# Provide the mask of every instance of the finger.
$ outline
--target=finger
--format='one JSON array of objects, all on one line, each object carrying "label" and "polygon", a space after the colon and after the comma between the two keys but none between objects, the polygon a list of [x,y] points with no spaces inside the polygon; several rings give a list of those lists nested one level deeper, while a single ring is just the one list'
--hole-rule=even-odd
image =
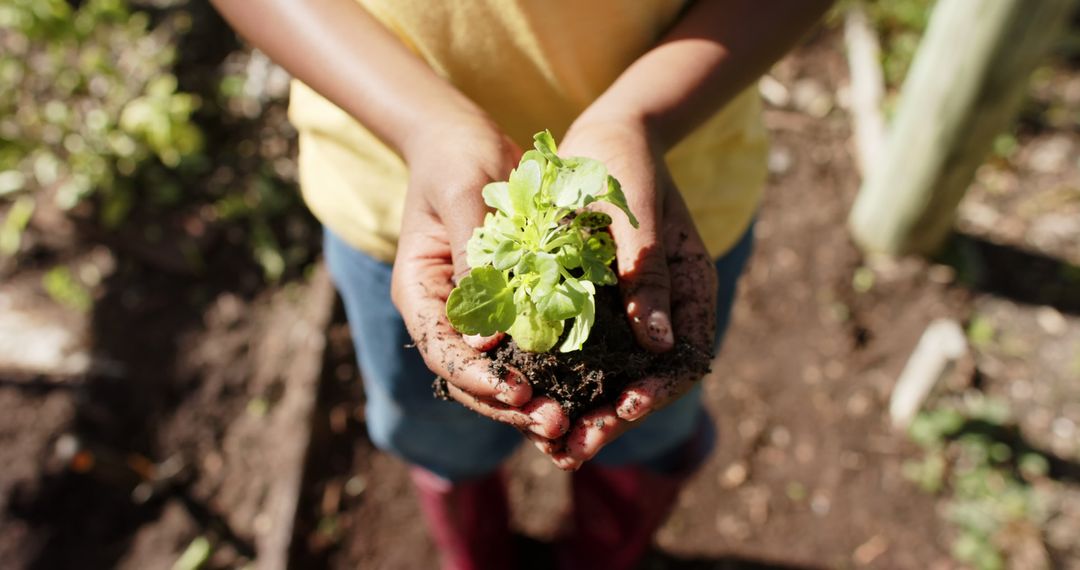
[{"label": "finger", "polygon": [[714,264],[697,232],[679,193],[673,192],[666,196],[666,208],[670,222],[665,240],[671,278],[672,323],[677,336],[689,344],[685,349],[685,357],[680,353],[682,375],[647,377],[630,383],[619,397],[616,406],[618,417],[628,421],[638,421],[653,412],[661,409],[684,392],[708,372],[716,324],[715,320],[717,288],[717,278]]},{"label": "finger", "polygon": [[478,182],[477,185],[448,189],[445,203],[441,208],[442,217],[446,224],[447,234],[453,265],[453,276],[455,281],[465,276],[470,269],[467,260],[467,244],[474,232],[475,228],[482,226],[487,209],[482,197],[483,184]]},{"label": "finger", "polygon": [[486,352],[495,348],[500,344],[504,337],[504,333],[498,331],[496,334],[488,336],[476,335],[463,335],[464,341],[470,346],[480,352]]},{"label": "finger", "polygon": [[656,191],[627,190],[627,198],[632,210],[637,213],[640,228],[634,229],[623,216],[613,216],[614,221],[611,227],[616,246],[616,255],[621,288],[631,328],[639,345],[652,352],[664,352],[674,347],[674,336],[670,314],[670,281],[661,229],[663,225],[663,212]]},{"label": "finger", "polygon": [[524,437],[534,444],[537,450],[546,455],[551,456],[565,451],[565,439],[561,438],[551,439],[526,430],[520,430]]},{"label": "finger", "polygon": [[439,188],[435,195],[440,219],[444,222],[454,269],[454,279],[459,279],[468,273],[469,267],[467,260],[467,244],[475,229],[483,225],[485,215],[489,210],[483,199],[483,187],[495,180],[507,180],[511,170],[521,156],[521,152],[515,144],[504,137],[497,149],[486,148],[485,153],[494,153],[499,156],[484,156],[481,169],[453,176],[444,176],[443,180],[454,180],[444,188]]},{"label": "finger", "polygon": [[519,407],[508,406],[472,395],[451,384],[447,384],[448,392],[451,397],[466,407],[480,414],[490,418],[547,439],[555,439],[563,436],[569,427],[569,421],[559,404],[548,397],[538,397]]},{"label": "finger", "polygon": [[414,220],[403,230],[392,280],[392,298],[403,318],[407,328],[428,367],[451,384],[477,397],[492,399],[514,406],[522,405],[532,398],[532,389],[523,374],[509,367],[501,377],[493,373],[490,361],[463,340],[460,334],[452,328],[445,314],[445,303],[452,287],[451,278],[453,271],[445,255],[445,240],[439,240],[437,221],[424,212],[417,212],[416,218],[427,218],[428,224],[418,223],[425,220]]},{"label": "finger", "polygon": [[565,452],[553,454],[553,458],[558,466],[564,469],[576,469],[593,457],[605,446],[623,434],[631,426],[626,422],[620,419],[612,406],[608,405],[592,411],[581,417],[572,427],[566,436]]},{"label": "finger", "polygon": [[705,353],[711,353],[716,327],[716,311],[718,279],[714,262],[698,233],[688,210],[679,192],[669,192],[665,197],[668,223],[665,237],[667,265],[671,277],[672,325],[679,338],[686,340],[696,349]]},{"label": "finger", "polygon": [[627,386],[617,399],[615,408],[618,417],[626,421],[635,422],[664,407],[672,400],[687,389],[693,380],[688,379],[648,377],[633,382]]}]

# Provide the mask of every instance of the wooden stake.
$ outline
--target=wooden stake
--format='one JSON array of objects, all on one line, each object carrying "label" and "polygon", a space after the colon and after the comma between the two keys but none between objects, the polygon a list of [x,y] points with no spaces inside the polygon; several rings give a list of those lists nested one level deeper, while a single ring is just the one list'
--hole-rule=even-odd
[{"label": "wooden stake", "polygon": [[991,148],[994,137],[1008,127],[1025,92],[1026,79],[1051,48],[1079,0],[940,0],[935,7],[929,26],[904,85],[896,117],[886,146],[884,160],[868,172],[848,222],[855,240],[865,251],[890,254],[933,253],[942,245],[953,224],[956,209],[976,170]]},{"label": "wooden stake", "polygon": [[885,143],[886,127],[882,109],[885,87],[880,61],[880,43],[862,6],[854,2],[845,14],[844,34],[850,72],[851,111],[858,162],[861,171],[865,177],[881,159]]}]

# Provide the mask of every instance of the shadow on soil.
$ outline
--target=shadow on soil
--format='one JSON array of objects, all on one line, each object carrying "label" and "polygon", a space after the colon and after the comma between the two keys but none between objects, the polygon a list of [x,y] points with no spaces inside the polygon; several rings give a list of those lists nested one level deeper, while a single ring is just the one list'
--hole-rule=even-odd
[{"label": "shadow on soil", "polygon": [[[814,567],[736,557],[707,558],[679,557],[654,549],[639,566],[639,570],[812,570]],[[519,554],[525,562],[522,567],[525,570],[544,570],[557,567],[552,544],[525,536],[517,535]]]},{"label": "shadow on soil", "polygon": [[982,420],[968,420],[950,438],[956,439],[969,435],[986,437],[992,441],[1004,443],[1011,449],[1011,468],[1018,473],[1020,468],[1016,460],[1028,453],[1035,453],[1047,459],[1047,477],[1067,484],[1080,484],[1080,463],[1059,456],[1046,450],[1040,449],[1033,445],[1027,440],[1016,426],[1010,425],[1002,425]]},{"label": "shadow on soil", "polygon": [[654,555],[642,568],[642,570],[812,570],[814,567],[787,564],[741,558],[721,558],[717,559],[695,558],[679,558],[667,554],[659,553]]},{"label": "shadow on soil", "polygon": [[1069,262],[1015,247],[991,242],[981,238],[961,234],[957,235],[942,258],[943,262],[954,267],[960,280],[976,290],[1007,298],[1022,304],[1051,306],[1064,313],[1080,315],[1080,267]]},{"label": "shadow on soil", "polygon": [[[120,233],[105,235],[91,224],[77,244],[103,242],[115,255],[116,269],[102,285],[105,294],[96,300],[90,320],[91,353],[114,363],[117,370],[108,374],[91,373],[81,382],[64,386],[39,382],[19,385],[32,390],[69,389],[75,392],[75,416],[66,434],[56,440],[71,443],[69,453],[49,451],[43,459],[40,479],[14,489],[9,500],[9,514],[32,528],[34,556],[26,568],[116,568],[129,551],[139,527],[158,518],[166,502],[179,501],[196,525],[247,558],[254,555],[252,544],[236,536],[212,506],[197,498],[191,487],[198,469],[183,442],[163,444],[162,425],[201,387],[198,374],[181,373],[185,336],[203,326],[202,317],[209,304],[225,290],[250,300],[262,282],[261,270],[250,260],[246,249],[214,239],[196,243],[174,230],[177,221],[159,211],[134,209]],[[234,35],[209,5],[193,4],[187,7],[195,25],[177,52],[182,55],[177,67],[182,89],[214,100],[219,62],[238,45]],[[227,129],[218,116],[202,114],[198,120],[208,142],[206,156],[219,157],[218,148],[235,143],[235,136],[216,136]],[[184,467],[136,500],[132,492],[152,474],[159,473],[168,455],[179,458]],[[172,263],[174,250],[198,254],[200,264],[182,255]],[[204,425],[191,428],[220,435],[221,426]],[[162,236],[154,242],[143,237],[154,232]],[[156,19],[163,14],[150,10]],[[188,188],[194,194],[203,188]]]},{"label": "shadow on soil", "polygon": [[[178,378],[175,372],[179,339],[199,323],[208,295],[198,295],[211,286],[146,268],[136,261],[118,255],[119,268],[105,283],[106,294],[96,302],[91,320],[92,352],[116,363],[120,373],[107,375],[90,374],[84,381],[67,388],[75,391],[75,416],[66,434],[58,437],[56,447],[42,459],[41,478],[31,486],[15,488],[10,499],[10,515],[26,522],[41,539],[36,558],[26,567],[33,569],[73,567],[114,568],[128,549],[136,528],[158,517],[165,501],[176,497],[203,528],[220,529],[224,539],[235,538],[224,526],[221,517],[192,497],[187,488],[191,472],[185,469],[160,484],[141,501],[133,501],[133,491],[162,460],[158,432],[159,420],[169,417],[197,385],[192,379]],[[251,551],[251,546],[235,541],[237,551]]]}]

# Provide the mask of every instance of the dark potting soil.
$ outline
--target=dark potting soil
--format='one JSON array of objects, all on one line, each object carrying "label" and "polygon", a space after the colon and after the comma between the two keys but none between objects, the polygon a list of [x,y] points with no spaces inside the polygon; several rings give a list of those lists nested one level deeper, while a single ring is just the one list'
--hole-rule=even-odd
[{"label": "dark potting soil", "polygon": [[603,404],[613,403],[627,383],[650,376],[667,379],[672,382],[689,375],[698,378],[708,373],[711,355],[678,338],[674,349],[665,353],[652,353],[640,347],[631,331],[619,291],[614,287],[599,287],[596,294],[596,321],[582,350],[568,353],[533,353],[522,350],[509,338],[486,354],[493,360],[493,372],[501,376],[510,366],[525,374],[532,385],[534,396],[548,396],[559,402],[572,420]]}]

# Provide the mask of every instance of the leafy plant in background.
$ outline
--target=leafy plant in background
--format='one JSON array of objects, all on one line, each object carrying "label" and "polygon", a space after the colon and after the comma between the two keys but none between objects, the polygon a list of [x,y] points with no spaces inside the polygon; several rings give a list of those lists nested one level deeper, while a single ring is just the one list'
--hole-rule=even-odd
[{"label": "leafy plant in background", "polygon": [[552,135],[546,131],[535,135],[535,149],[526,152],[507,182],[490,183],[482,190],[485,203],[495,209],[475,231],[466,248],[471,271],[450,294],[446,308],[449,321],[461,333],[487,335],[506,331],[524,351],[545,352],[553,348],[563,333],[565,320],[574,319],[570,330],[559,349],[563,352],[579,350],[587,339],[594,320],[596,286],[615,285],[618,281],[610,266],[615,257],[615,245],[607,228],[613,220],[607,214],[582,210],[595,201],[606,201],[622,209],[634,227],[638,226],[618,182],[599,161],[582,157],[558,157]]},{"label": "leafy plant in background", "polygon": [[1038,529],[1048,516],[1045,500],[1030,483],[1046,475],[1049,469],[1047,459],[1025,445],[1019,437],[1005,437],[1016,433],[1010,422],[1010,412],[1005,404],[972,391],[961,397],[947,400],[937,407],[919,414],[910,427],[909,435],[924,451],[923,459],[904,464],[904,475],[929,493],[944,493],[949,496],[946,518],[958,530],[951,549],[954,557],[981,570],[997,570],[1005,567],[1009,545],[1015,542],[1010,534],[1026,533],[1026,538],[1040,540]]},{"label": "leafy plant in background", "polygon": [[[123,0],[88,0],[75,9],[65,0],[8,0],[0,5],[0,196],[48,188],[59,206],[67,210],[95,192],[103,198],[102,220],[111,227],[121,222],[134,199],[129,177],[152,160],[169,169],[180,167],[184,161],[197,157],[202,143],[200,131],[190,118],[200,101],[194,95],[177,92],[177,79],[170,71],[175,58],[174,39],[189,23],[181,18],[151,30],[147,14],[130,11]],[[167,185],[146,187],[146,191],[164,196],[171,188]]]}]

